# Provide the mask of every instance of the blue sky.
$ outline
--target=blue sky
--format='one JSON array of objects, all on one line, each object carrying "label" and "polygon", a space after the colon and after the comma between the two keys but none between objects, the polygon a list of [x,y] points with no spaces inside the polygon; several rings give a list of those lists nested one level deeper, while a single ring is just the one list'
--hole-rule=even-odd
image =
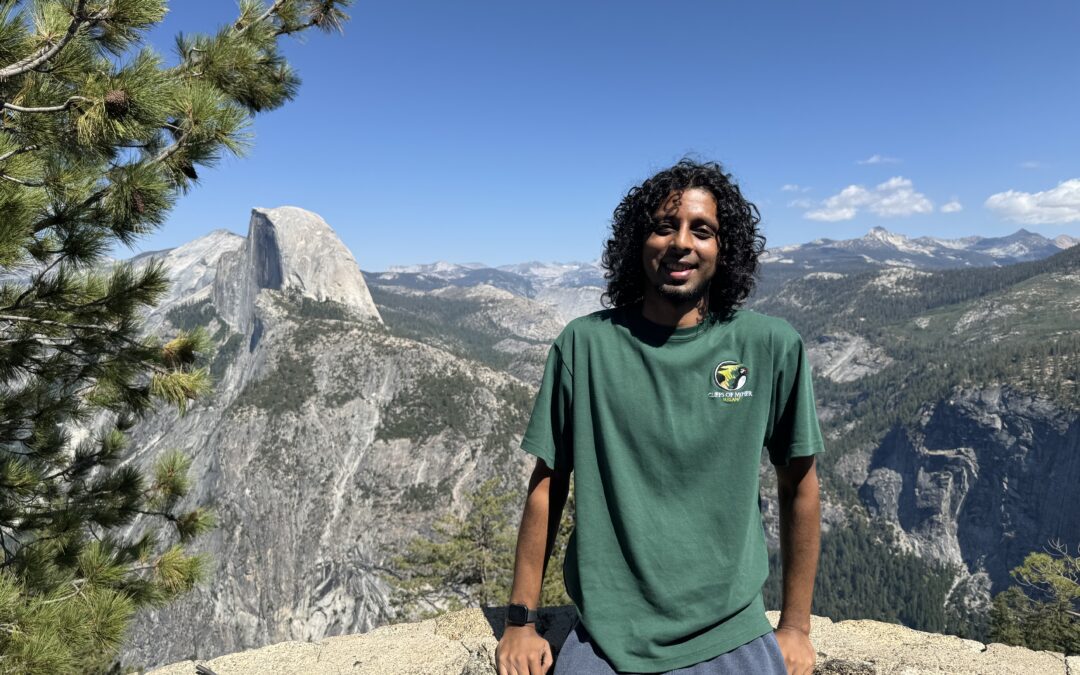
[{"label": "blue sky", "polygon": [[[201,184],[179,201],[166,224],[142,241],[137,251],[172,247],[222,227],[245,235],[252,206],[297,205],[319,213],[330,223],[366,270],[438,260],[500,264],[530,260],[594,260],[600,253],[612,210],[629,187],[688,153],[723,162],[761,211],[769,246],[860,236],[875,225],[912,236],[1000,236],[1023,227],[1043,234],[1080,236],[1080,50],[1080,2],[948,2],[678,3],[642,2],[378,2],[359,0],[342,36],[308,32],[303,41],[285,39],[285,53],[304,81],[297,100],[253,120],[254,146],[248,156],[200,170]],[[166,20],[148,38],[171,62],[174,33],[210,32],[236,16],[235,4],[224,0],[174,0]]]}]

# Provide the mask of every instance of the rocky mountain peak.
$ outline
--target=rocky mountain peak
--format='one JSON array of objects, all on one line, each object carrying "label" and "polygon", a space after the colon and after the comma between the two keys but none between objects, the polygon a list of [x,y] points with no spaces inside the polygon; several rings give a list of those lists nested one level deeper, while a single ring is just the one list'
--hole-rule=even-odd
[{"label": "rocky mountain peak", "polygon": [[250,325],[255,298],[260,290],[296,291],[300,295],[318,301],[334,301],[350,307],[358,318],[381,320],[356,260],[326,221],[316,213],[295,206],[282,206],[274,208],[253,208],[247,237],[243,245],[232,252],[222,255],[219,272],[215,280],[214,301],[225,319],[244,332]]},{"label": "rocky mountain peak", "polygon": [[303,295],[318,301],[331,300],[363,310],[378,318],[377,313],[356,260],[331,227],[318,214],[298,207],[282,206],[275,208],[253,208],[248,237],[254,256],[255,271],[260,288],[282,290],[295,289]]}]

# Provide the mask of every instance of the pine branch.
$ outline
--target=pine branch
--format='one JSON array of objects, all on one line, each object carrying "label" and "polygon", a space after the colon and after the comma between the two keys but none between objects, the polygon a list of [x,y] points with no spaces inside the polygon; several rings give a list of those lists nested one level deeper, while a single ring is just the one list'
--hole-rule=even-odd
[{"label": "pine branch", "polygon": [[237,35],[243,34],[250,27],[268,19],[271,16],[277,13],[281,6],[284,5],[287,0],[276,0],[272,6],[265,11],[265,12],[250,23],[241,25],[238,20],[235,24],[234,22],[233,28]]},{"label": "pine branch", "polygon": [[152,511],[134,508],[129,508],[124,511],[142,515],[162,517],[174,523],[178,521],[178,517],[174,514],[164,511]]},{"label": "pine branch", "polygon": [[4,173],[0,173],[0,178],[27,187],[44,187],[44,183],[39,181],[32,181],[19,179]]},{"label": "pine branch", "polygon": [[[38,148],[38,145],[34,144],[27,146],[10,151],[0,156],[0,161],[4,161],[14,156],[32,151]],[[4,103],[5,107],[9,104]]]},{"label": "pine branch", "polygon": [[84,23],[97,21],[107,16],[106,11],[90,16],[84,16],[86,0],[79,0],[73,15],[73,19],[64,36],[55,44],[50,47],[44,47],[35,54],[0,70],[0,83],[12,77],[31,71],[56,56],[76,35],[80,26]]},{"label": "pine branch", "polygon": [[[103,327],[98,325],[78,324],[68,323],[33,317],[10,315],[0,315],[0,319],[12,321],[21,321],[66,328],[74,330],[79,329],[85,330],[100,331]],[[141,346],[135,341],[128,338],[123,338],[131,344]]]},{"label": "pine branch", "polygon": [[[92,103],[93,99],[81,96],[70,96],[64,103],[55,106],[39,107],[25,107],[3,101],[3,109],[9,110],[22,113],[43,113],[60,112],[68,109],[74,102],[83,102]],[[7,155],[0,156],[0,160],[5,159]],[[37,146],[30,146],[31,149]]]},{"label": "pine branch", "polygon": [[[74,330],[91,330],[97,332],[102,332],[102,326],[66,323],[43,319],[5,315],[0,315],[0,319],[5,319],[64,327]],[[97,365],[98,361],[88,360],[88,354],[71,348],[69,344],[53,342],[50,347],[63,352],[79,360],[88,365]],[[135,359],[143,367],[158,375],[166,376],[171,375],[174,371],[153,363],[146,363],[141,359]],[[118,338],[132,347],[144,350],[147,346],[124,335],[116,333],[110,333],[110,337]],[[94,388],[97,383],[91,382],[78,390],[81,395]],[[35,339],[48,339],[53,336],[34,336]],[[52,338],[76,340],[80,338],[74,337],[68,338]],[[122,357],[124,353],[120,352],[116,355]]]},{"label": "pine branch", "polygon": [[150,164],[160,163],[172,155],[181,148],[184,143],[189,137],[191,133],[190,129],[184,131],[175,141],[156,155],[150,162]]},{"label": "pine branch", "polygon": [[63,260],[63,256],[57,258],[43,270],[37,274],[33,280],[27,284],[27,287],[11,305],[0,309],[0,311],[9,311],[20,308],[22,302],[42,281],[47,273],[60,262]]},{"label": "pine branch", "polygon": [[[165,160],[177,151],[188,137],[190,130],[186,130],[176,141],[165,148],[157,155],[146,163],[150,165],[157,164]],[[112,188],[111,183],[96,191],[80,203],[78,209],[84,209],[90,207],[106,196]],[[35,234],[43,231],[57,224],[58,220],[54,214],[35,223],[32,229]],[[168,128],[172,125],[164,125]]]},{"label": "pine branch", "polygon": [[314,26],[318,26],[318,19],[313,18],[306,23],[290,28],[282,27],[275,31],[274,36],[289,35],[293,33],[300,32]]},{"label": "pine branch", "polygon": [[86,584],[88,580],[84,578],[80,579],[77,579],[70,581],[75,590],[67,595],[40,602],[44,605],[52,604],[65,601],[75,597],[85,597],[82,591],[82,587]]}]

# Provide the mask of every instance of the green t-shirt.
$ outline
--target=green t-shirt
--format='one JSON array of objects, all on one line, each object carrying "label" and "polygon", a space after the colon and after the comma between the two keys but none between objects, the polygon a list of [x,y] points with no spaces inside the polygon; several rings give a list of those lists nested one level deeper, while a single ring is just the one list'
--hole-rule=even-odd
[{"label": "green t-shirt", "polygon": [[759,467],[764,446],[774,464],[787,464],[787,458],[821,453],[823,444],[815,409],[810,369],[800,336],[785,320],[738,308],[726,321],[711,319],[699,326],[675,329],[645,320],[639,304],[594,313],[571,321],[550,348],[544,376],[521,447],[558,472],[574,472],[576,520],[564,562],[565,585],[589,634],[617,671],[658,672],[689,666],[733,649],[771,631],[760,592],[769,570],[759,504]]}]

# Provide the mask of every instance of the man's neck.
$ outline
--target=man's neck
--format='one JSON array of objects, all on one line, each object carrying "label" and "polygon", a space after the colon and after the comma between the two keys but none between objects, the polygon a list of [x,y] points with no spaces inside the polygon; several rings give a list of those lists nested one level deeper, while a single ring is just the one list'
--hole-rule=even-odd
[{"label": "man's neck", "polygon": [[653,293],[646,293],[642,307],[642,316],[651,322],[675,328],[691,327],[699,324],[706,311],[708,301],[706,297],[684,303],[675,303]]}]

